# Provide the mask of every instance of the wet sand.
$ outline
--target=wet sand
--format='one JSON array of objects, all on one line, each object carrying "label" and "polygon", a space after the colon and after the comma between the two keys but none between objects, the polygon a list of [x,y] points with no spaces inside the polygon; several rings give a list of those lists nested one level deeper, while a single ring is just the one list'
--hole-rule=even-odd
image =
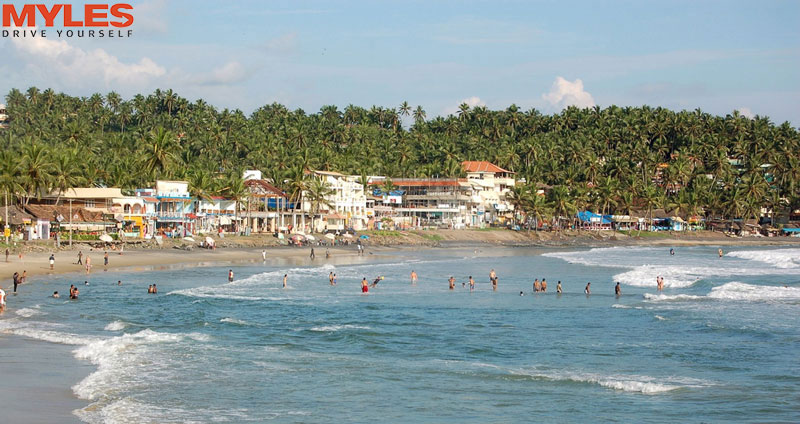
[{"label": "wet sand", "polygon": [[88,403],[77,398],[73,393],[71,387],[94,371],[95,367],[88,362],[75,359],[72,352],[76,347],[36,340],[14,335],[4,334],[0,336],[0,391],[2,403],[2,421],[8,423],[78,423],[82,422],[71,412],[85,407]]}]

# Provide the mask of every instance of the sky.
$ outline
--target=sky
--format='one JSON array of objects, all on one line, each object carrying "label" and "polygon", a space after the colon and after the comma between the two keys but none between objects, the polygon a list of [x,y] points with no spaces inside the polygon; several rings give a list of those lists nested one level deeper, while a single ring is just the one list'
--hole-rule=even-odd
[{"label": "sky", "polygon": [[[454,113],[460,103],[502,110],[513,104],[554,114],[568,106],[660,106],[676,110],[701,110],[722,116],[738,109],[744,116],[767,115],[773,122],[800,125],[800,1],[610,1],[451,1],[447,0],[365,1],[190,1],[132,0],[134,20],[131,38],[59,38],[49,29],[47,38],[0,38],[0,93],[36,86],[78,96],[115,91],[126,97],[170,88],[192,101],[201,98],[219,108],[242,109],[246,114],[263,105],[277,102],[312,113],[324,105],[396,107],[404,101],[424,107],[429,117]],[[85,2],[71,2],[79,11]]]}]

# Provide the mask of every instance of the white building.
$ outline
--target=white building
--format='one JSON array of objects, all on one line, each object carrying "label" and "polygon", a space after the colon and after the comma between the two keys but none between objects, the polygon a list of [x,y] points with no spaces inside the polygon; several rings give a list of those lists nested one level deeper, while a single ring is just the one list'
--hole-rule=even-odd
[{"label": "white building", "polygon": [[6,105],[0,104],[0,128],[7,128],[8,126],[8,117],[6,109]]},{"label": "white building", "polygon": [[[365,229],[368,220],[367,201],[363,186],[358,180],[360,176],[347,176],[336,172],[322,171],[311,171],[312,178],[323,180],[333,192],[326,199],[330,206],[323,204],[319,205],[321,219],[315,221],[316,231],[353,229],[358,230]],[[310,216],[312,205],[304,196],[302,210]]]},{"label": "white building", "polygon": [[477,214],[482,216],[481,221],[490,223],[510,217],[513,210],[513,205],[507,201],[506,196],[512,187],[516,185],[515,173],[501,168],[487,161],[463,161],[462,166],[467,176],[467,181],[471,183],[479,200]]}]

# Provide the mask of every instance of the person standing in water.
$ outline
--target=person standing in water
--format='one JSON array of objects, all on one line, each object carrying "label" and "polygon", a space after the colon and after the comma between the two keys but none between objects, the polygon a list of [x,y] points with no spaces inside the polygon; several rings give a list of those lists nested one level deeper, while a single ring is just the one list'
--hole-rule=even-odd
[{"label": "person standing in water", "polygon": [[621,291],[620,284],[621,283],[617,282],[615,288],[615,294],[618,298],[621,294]]},{"label": "person standing in water", "polygon": [[412,285],[416,285],[418,277],[416,272],[413,270],[412,270],[410,275],[411,283]]},{"label": "person standing in water", "polygon": [[333,276],[333,272],[331,272],[333,271],[329,272],[329,284],[331,285],[335,284],[333,282],[334,278]]},{"label": "person standing in water", "polygon": [[546,292],[547,288],[547,284],[546,279],[543,278],[541,282],[540,288],[541,292]]},{"label": "person standing in water", "polygon": [[282,286],[284,289],[287,288],[287,284],[288,274],[284,274],[283,279]]},{"label": "person standing in water", "polygon": [[591,294],[590,284],[592,283],[588,282],[585,288],[584,293],[588,295]]},{"label": "person standing in water", "polygon": [[0,312],[1,312],[5,309],[6,305],[6,295],[5,291],[1,288],[0,289]]},{"label": "person standing in water", "polygon": [[723,250],[724,249],[720,248],[718,250],[718,257],[721,258],[723,257]]},{"label": "person standing in water", "polygon": [[469,282],[470,290],[471,292],[474,291],[475,286],[475,282],[472,276],[470,275],[468,280]]},{"label": "person standing in water", "polygon": [[333,278],[332,285],[337,285],[337,275],[335,274],[333,274]]},{"label": "person standing in water", "polygon": [[557,294],[561,294],[562,292],[562,290],[561,281],[559,280],[556,287]]},{"label": "person standing in water", "polygon": [[661,292],[662,290],[663,292],[663,286],[664,280],[663,282],[663,277],[659,276],[657,278],[657,291]]},{"label": "person standing in water", "polygon": [[263,248],[261,253],[262,257],[262,261],[266,262],[266,250],[264,249]]},{"label": "person standing in water", "polygon": [[20,283],[19,278],[19,273],[17,272],[15,272],[12,277],[13,277],[13,292],[16,293],[17,291],[17,287],[19,284]]},{"label": "person standing in water", "polygon": [[315,252],[313,246],[310,251],[310,258],[311,260],[315,259]]},{"label": "person standing in water", "polygon": [[491,269],[489,275],[491,284],[492,284],[493,291],[496,291],[497,289],[497,281],[498,279],[496,273],[494,269]]},{"label": "person standing in water", "polygon": [[454,290],[455,285],[455,281],[456,281],[454,277],[453,276],[449,276],[451,277],[448,279],[449,286],[449,290]]},{"label": "person standing in water", "polygon": [[228,281],[231,282],[233,282],[234,278],[234,271],[233,273],[232,269],[229,269],[228,277]]},{"label": "person standing in water", "polygon": [[533,284],[533,291],[535,292],[539,292],[541,288],[538,278],[536,278]]},{"label": "person standing in water", "polygon": [[362,293],[368,293],[369,289],[369,286],[366,277],[364,277],[361,282],[361,287]]}]

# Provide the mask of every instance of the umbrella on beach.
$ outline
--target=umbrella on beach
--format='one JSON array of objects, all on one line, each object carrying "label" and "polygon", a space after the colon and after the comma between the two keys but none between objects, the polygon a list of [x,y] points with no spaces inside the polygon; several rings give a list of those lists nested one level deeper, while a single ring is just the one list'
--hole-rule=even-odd
[{"label": "umbrella on beach", "polygon": [[334,240],[335,239],[335,235],[331,233],[329,233],[325,235],[325,239],[326,238],[330,240]]},{"label": "umbrella on beach", "polygon": [[110,236],[106,234],[104,234],[100,236],[99,239],[104,242],[113,242],[113,238]]},{"label": "umbrella on beach", "polygon": [[210,237],[205,237],[205,242],[210,245],[214,245],[215,244],[214,240]]},{"label": "umbrella on beach", "polygon": [[313,241],[317,239],[314,236],[310,235],[306,235],[305,238],[310,241]]},{"label": "umbrella on beach", "polygon": [[183,240],[188,242],[192,242],[192,243],[196,241],[191,237],[184,237]]},{"label": "umbrella on beach", "polygon": [[352,235],[348,233],[347,233],[343,235],[346,238],[353,238],[353,235]]}]

